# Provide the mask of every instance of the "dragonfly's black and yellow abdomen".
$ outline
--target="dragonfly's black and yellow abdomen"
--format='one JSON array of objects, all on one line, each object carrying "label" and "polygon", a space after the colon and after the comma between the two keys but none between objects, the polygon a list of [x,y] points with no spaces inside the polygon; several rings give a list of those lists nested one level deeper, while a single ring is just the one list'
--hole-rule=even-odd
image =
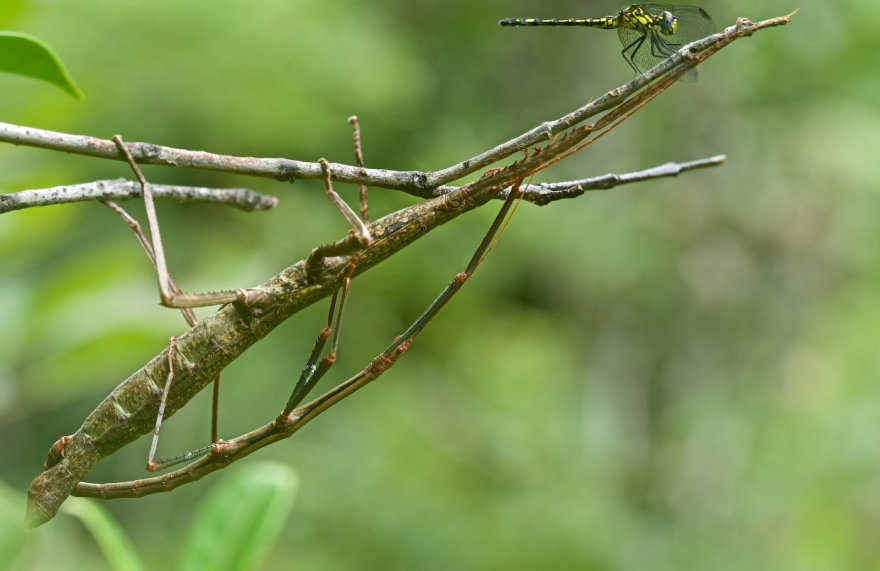
[{"label": "dragonfly's black and yellow abdomen", "polygon": [[[681,46],[706,36],[714,32],[715,28],[711,18],[701,7],[652,3],[629,5],[616,15],[598,18],[570,19],[508,18],[498,22],[503,26],[577,26],[604,29],[616,29],[620,40],[624,47],[621,53],[637,74],[645,71],[671,55]],[[697,76],[696,70],[691,70],[681,79],[692,82]]]},{"label": "dragonfly's black and yellow abdomen", "polygon": [[510,18],[499,20],[500,26],[568,26],[593,27],[605,29],[612,29],[617,27],[617,17],[602,17],[604,18],[581,19],[550,19],[528,18]]}]

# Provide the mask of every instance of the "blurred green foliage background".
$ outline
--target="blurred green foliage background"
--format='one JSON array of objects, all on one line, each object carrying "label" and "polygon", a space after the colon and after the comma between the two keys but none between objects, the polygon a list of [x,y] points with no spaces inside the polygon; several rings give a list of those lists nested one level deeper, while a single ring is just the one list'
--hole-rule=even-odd
[{"label": "blurred green foliage background", "polygon": [[[737,42],[702,65],[699,83],[676,86],[600,142],[540,175],[541,180],[563,180],[727,153],[725,166],[539,208],[525,204],[489,260],[394,369],[373,386],[331,410],[292,439],[257,454],[295,466],[301,480],[297,504],[266,564],[303,569],[496,569],[807,570],[880,568],[880,294],[880,195],[874,163],[880,151],[879,3],[866,0],[806,3],[791,24]],[[632,78],[614,33],[580,29],[503,29],[495,23],[502,16],[581,17],[614,13],[620,2],[336,0],[81,2],[3,0],[0,28],[36,34],[57,51],[88,98],[82,104],[49,86],[13,76],[0,76],[0,120],[33,127],[234,154],[352,162],[348,115],[360,115],[367,165],[397,169],[441,169],[553,118]],[[102,397],[185,328],[179,313],[158,307],[154,275],[128,228],[103,205],[86,203],[16,212],[0,216],[0,479],[19,501],[54,439],[74,431]],[[281,197],[276,211],[248,214],[217,206],[158,204],[172,273],[190,292],[250,286],[346,231],[316,180],[285,183],[151,166],[145,173],[154,182],[249,187]],[[357,370],[410,322],[466,262],[495,212],[489,206],[439,230],[354,283],[334,381]],[[323,303],[293,318],[226,370],[222,389],[221,434],[230,437],[266,422],[281,409],[327,311]],[[223,473],[168,494],[106,504],[153,568],[175,562],[194,507]],[[0,193],[130,175],[124,164],[2,144],[0,151]],[[107,563],[81,524],[66,515],[23,538],[14,569],[101,568]],[[160,447],[169,455],[208,441],[209,394],[202,394],[167,424]],[[720,26],[790,13],[790,2],[702,2]],[[90,481],[142,478],[148,442],[142,439],[100,463]],[[373,188],[373,216],[413,203],[412,197]]]}]

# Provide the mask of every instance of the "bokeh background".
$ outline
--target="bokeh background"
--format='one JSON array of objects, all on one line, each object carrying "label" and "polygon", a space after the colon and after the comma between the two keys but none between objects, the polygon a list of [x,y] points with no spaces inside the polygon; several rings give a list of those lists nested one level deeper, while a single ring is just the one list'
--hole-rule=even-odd
[{"label": "bokeh background", "polygon": [[[867,569],[880,567],[880,193],[874,166],[880,151],[878,2],[804,2],[793,23],[737,42],[701,66],[699,83],[676,86],[597,144],[539,176],[548,181],[619,172],[725,153],[725,166],[537,208],[524,204],[489,260],[394,369],[377,383],[330,411],[293,438],[256,455],[290,464],[300,475],[300,497],[265,565],[304,569]],[[3,0],[0,28],[33,33],[55,48],[89,99],[81,104],[51,86],[11,76],[0,76],[0,120],[22,125],[234,154],[352,162],[348,115],[360,115],[367,164],[376,167],[432,170],[455,163],[572,109],[631,78],[615,33],[580,29],[504,29],[495,22],[507,16],[576,17],[613,14],[620,2],[338,0],[81,2]],[[0,217],[0,475],[5,495],[23,508],[24,492],[56,437],[72,432],[108,392],[185,328],[178,313],[158,307],[154,275],[128,228],[101,204],[78,204],[16,212]],[[160,203],[159,214],[172,271],[186,290],[199,291],[252,286],[346,230],[316,181],[286,183],[151,166],[145,173],[154,182],[250,187],[281,198],[274,212],[247,214],[223,207]],[[466,262],[494,214],[494,207],[468,214],[354,282],[338,363],[327,382],[355,372],[407,325]],[[227,369],[220,410],[222,435],[232,436],[268,421],[285,401],[327,310],[324,303],[291,319]],[[223,473],[168,494],[106,504],[152,568],[175,563],[194,508]],[[0,193],[130,175],[124,164],[0,144]],[[65,515],[26,536],[11,566],[16,569],[101,568],[108,564],[81,523]],[[201,395],[167,424],[160,447],[168,454],[203,445],[208,437],[209,395]],[[702,2],[720,26],[789,13],[796,2]],[[148,442],[141,439],[102,462],[88,479],[102,481],[142,477]],[[377,216],[415,202],[394,191],[372,189],[371,210]]]}]

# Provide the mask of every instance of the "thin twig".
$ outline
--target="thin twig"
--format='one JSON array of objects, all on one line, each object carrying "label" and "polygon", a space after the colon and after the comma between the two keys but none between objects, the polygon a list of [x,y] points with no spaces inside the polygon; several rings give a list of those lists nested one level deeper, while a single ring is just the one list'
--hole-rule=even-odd
[{"label": "thin twig", "polygon": [[[683,172],[722,165],[726,160],[726,155],[716,155],[711,157],[679,163],[669,162],[644,170],[618,174],[613,173],[577,180],[529,184],[521,190],[522,200],[541,206],[549,204],[558,200],[576,198],[585,192],[611,189],[622,185],[654,179],[668,177],[675,177]],[[442,186],[432,192],[432,196],[441,196],[457,189],[457,186]],[[505,189],[496,198],[501,199],[505,198],[510,189]]]},{"label": "thin twig", "polygon": [[[523,200],[539,205],[545,205],[558,200],[578,197],[585,191],[606,190],[618,185],[677,175],[683,172],[722,164],[726,158],[723,154],[712,157],[679,163],[668,163],[647,169],[628,173],[612,173],[578,180],[531,184],[522,189]],[[127,200],[141,198],[139,183],[123,179],[112,179],[72,185],[66,185],[43,189],[26,190],[8,194],[0,194],[0,214],[27,208],[93,200]],[[212,188],[152,184],[153,196],[158,199],[169,199],[183,202],[216,203],[227,205],[246,211],[267,210],[276,207],[279,201],[275,196],[261,194],[244,188],[216,189]],[[424,198],[433,198],[457,190],[458,186],[445,185],[417,195]],[[507,192],[506,188],[497,199],[503,199]]]},{"label": "thin twig", "polygon": [[[84,201],[126,200],[141,198],[139,182],[121,179],[101,180],[85,183],[59,186],[42,189],[25,190],[7,194],[0,194],[0,214],[31,207],[46,206]],[[152,189],[154,197],[160,199],[171,199],[183,202],[214,203],[226,205],[246,211],[273,209],[278,203],[278,199],[273,196],[261,194],[245,188],[218,189],[214,188],[153,184]]]},{"label": "thin twig", "polygon": [[[137,163],[200,169],[291,181],[298,179],[319,179],[322,175],[319,163],[280,158],[260,158],[235,156],[168,147],[142,142],[128,142],[128,148]],[[112,140],[19,126],[0,122],[0,142],[5,142],[113,160],[123,160]],[[349,165],[331,163],[335,180],[348,183],[360,183],[392,189],[425,188],[425,174],[419,172],[361,168]]]}]

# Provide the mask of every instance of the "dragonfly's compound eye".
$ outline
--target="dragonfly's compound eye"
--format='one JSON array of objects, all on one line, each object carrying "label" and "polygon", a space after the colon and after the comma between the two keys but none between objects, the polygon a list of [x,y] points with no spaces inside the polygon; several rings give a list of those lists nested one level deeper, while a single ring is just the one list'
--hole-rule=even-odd
[{"label": "dragonfly's compound eye", "polygon": [[665,35],[671,35],[675,30],[677,26],[677,19],[671,12],[667,11],[663,11],[661,15],[662,21],[661,19],[660,26],[661,32]]}]

